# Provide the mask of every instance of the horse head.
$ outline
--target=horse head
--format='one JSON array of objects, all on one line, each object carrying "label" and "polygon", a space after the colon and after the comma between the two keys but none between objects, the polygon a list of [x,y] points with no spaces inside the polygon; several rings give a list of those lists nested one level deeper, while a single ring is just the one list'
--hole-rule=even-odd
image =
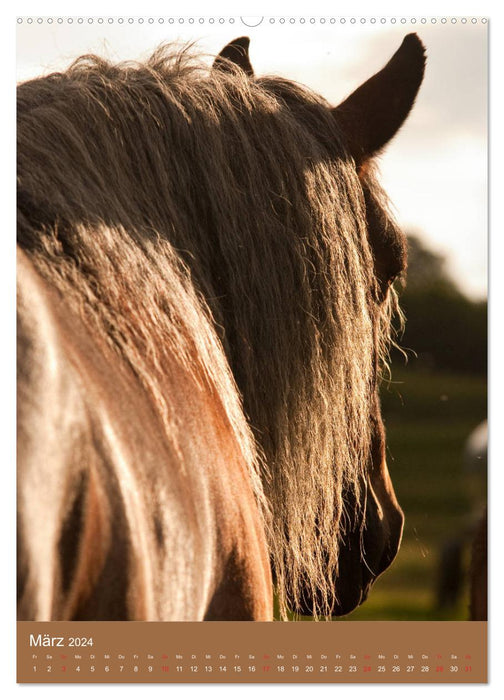
[{"label": "horse head", "polygon": [[[378,393],[380,366],[386,353],[381,347],[388,333],[382,326],[389,324],[391,311],[395,304],[394,280],[405,271],[407,262],[406,238],[387,211],[386,201],[375,176],[374,159],[401,128],[413,105],[423,77],[425,64],[424,47],[416,34],[409,34],[384,68],[360,86],[336,108],[327,108],[327,121],[322,125],[310,120],[308,107],[278,84],[270,89],[279,91],[297,119],[302,118],[307,129],[321,128],[317,136],[325,142],[332,136],[336,145],[333,158],[343,159],[350,172],[351,187],[355,187],[361,203],[373,272],[368,281],[368,313],[374,342],[366,348],[372,356],[367,400],[357,410],[365,411],[369,427],[366,437],[368,448],[354,453],[354,457],[364,459],[364,466],[348,471],[347,478],[341,477],[337,463],[334,467],[336,488],[341,491],[341,498],[329,498],[334,514],[338,542],[330,541],[330,531],[320,521],[327,519],[320,500],[306,501],[314,512],[297,515],[297,522],[311,518],[311,529],[321,537],[306,535],[304,542],[291,546],[296,535],[303,538],[303,526],[291,528],[284,524],[283,552],[274,561],[273,567],[285,589],[285,600],[290,608],[301,614],[345,615],[364,601],[373,582],[393,561],[400,546],[404,517],[395,495],[387,466],[385,436]],[[226,46],[214,64],[215,68],[229,70],[230,61],[253,80],[254,74],[248,54],[249,39],[242,37]],[[320,483],[313,474],[309,486],[328,495],[328,480],[322,475]],[[284,494],[279,486],[279,498],[273,497],[273,517]],[[295,557],[313,560],[304,568],[294,561]],[[345,438],[358,444],[359,438],[350,431]],[[308,410],[305,415],[308,434],[310,417]],[[329,585],[319,585],[325,573]],[[328,567],[312,576],[317,566],[322,570],[324,562]],[[341,181],[334,181],[334,189],[341,188]],[[349,387],[341,386],[339,391],[344,393]],[[338,460],[336,443],[334,461]],[[316,430],[312,440],[317,441]]]}]

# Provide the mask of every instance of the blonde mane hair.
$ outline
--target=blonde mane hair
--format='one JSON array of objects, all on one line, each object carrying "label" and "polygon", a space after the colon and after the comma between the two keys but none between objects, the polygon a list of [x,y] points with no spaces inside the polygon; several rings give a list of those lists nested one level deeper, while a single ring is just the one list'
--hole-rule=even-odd
[{"label": "blonde mane hair", "polygon": [[[380,310],[375,302],[376,280],[368,237],[363,189],[327,104],[304,87],[276,78],[248,79],[240,70],[209,70],[185,51],[162,47],[144,64],[112,65],[94,56],[82,57],[65,72],[23,84],[19,90],[19,239],[39,269],[92,324],[138,374],[162,415],[166,405],[158,387],[166,351],[176,349],[189,367],[196,347],[201,376],[216,386],[247,456],[270,547],[281,615],[286,618],[288,606],[299,602],[303,590],[313,591],[316,615],[327,615],[335,596],[334,583],[338,569],[338,548],[350,528],[361,521],[371,440],[371,419],[376,383],[377,355],[385,356],[390,338],[390,317],[394,297]],[[175,417],[164,415],[166,430]],[[221,343],[234,377],[228,371]]]}]

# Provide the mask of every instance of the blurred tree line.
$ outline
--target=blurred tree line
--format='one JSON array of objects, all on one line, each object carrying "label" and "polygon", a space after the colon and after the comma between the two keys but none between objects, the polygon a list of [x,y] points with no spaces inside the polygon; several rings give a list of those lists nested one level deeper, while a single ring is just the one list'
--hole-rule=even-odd
[{"label": "blurred tree line", "polygon": [[[473,301],[465,296],[450,277],[446,269],[446,257],[428,249],[415,234],[408,234],[409,256],[406,287],[400,292],[401,306],[407,319],[405,332],[398,344],[407,351],[408,363],[411,368],[439,370],[485,375],[487,371],[487,301]],[[400,359],[393,357],[399,365]]]}]

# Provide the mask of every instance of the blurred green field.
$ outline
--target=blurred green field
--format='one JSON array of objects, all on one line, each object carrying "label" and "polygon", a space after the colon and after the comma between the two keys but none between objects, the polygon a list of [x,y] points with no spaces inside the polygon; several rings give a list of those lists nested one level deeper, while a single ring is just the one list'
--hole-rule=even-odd
[{"label": "blurred green field", "polygon": [[[343,620],[451,620],[468,619],[468,593],[466,576],[462,593],[456,604],[449,607],[440,607],[435,596],[441,547],[448,541],[462,536],[471,526],[485,497],[486,485],[484,475],[469,475],[463,466],[463,448],[468,435],[486,416],[487,389],[485,377],[420,371],[404,369],[394,372],[393,381],[382,388],[382,404],[388,439],[388,464],[398,498],[406,517],[403,541],[399,554],[392,566],[377,582],[371,592],[368,601]],[[469,560],[469,550],[467,545],[463,551],[463,565],[466,570]]]}]

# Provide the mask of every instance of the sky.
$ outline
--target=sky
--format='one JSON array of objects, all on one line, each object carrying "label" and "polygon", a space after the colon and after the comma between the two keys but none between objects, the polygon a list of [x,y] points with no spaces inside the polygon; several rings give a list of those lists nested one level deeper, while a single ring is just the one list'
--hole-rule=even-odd
[{"label": "sky", "polygon": [[88,18],[48,22],[46,17],[39,23],[36,15],[17,24],[17,81],[23,80],[64,68],[75,58],[84,53],[97,53],[115,61],[145,58],[158,44],[168,41],[196,41],[199,50],[210,58],[234,37],[246,34],[251,38],[250,55],[256,74],[277,74],[305,84],[336,105],[387,62],[408,32],[416,31],[428,50],[426,75],[414,108],[403,128],[379,158],[382,183],[390,197],[396,217],[405,230],[420,235],[429,247],[447,257],[449,273],[465,293],[475,299],[485,298],[487,291],[487,166],[487,42],[488,24],[481,21],[456,22],[417,18],[416,21],[377,17],[374,24],[367,17],[366,22],[325,18],[305,18],[302,25],[299,18],[216,16],[212,24],[209,17],[174,17],[171,24],[168,17],[144,17],[141,24],[138,16]]}]

